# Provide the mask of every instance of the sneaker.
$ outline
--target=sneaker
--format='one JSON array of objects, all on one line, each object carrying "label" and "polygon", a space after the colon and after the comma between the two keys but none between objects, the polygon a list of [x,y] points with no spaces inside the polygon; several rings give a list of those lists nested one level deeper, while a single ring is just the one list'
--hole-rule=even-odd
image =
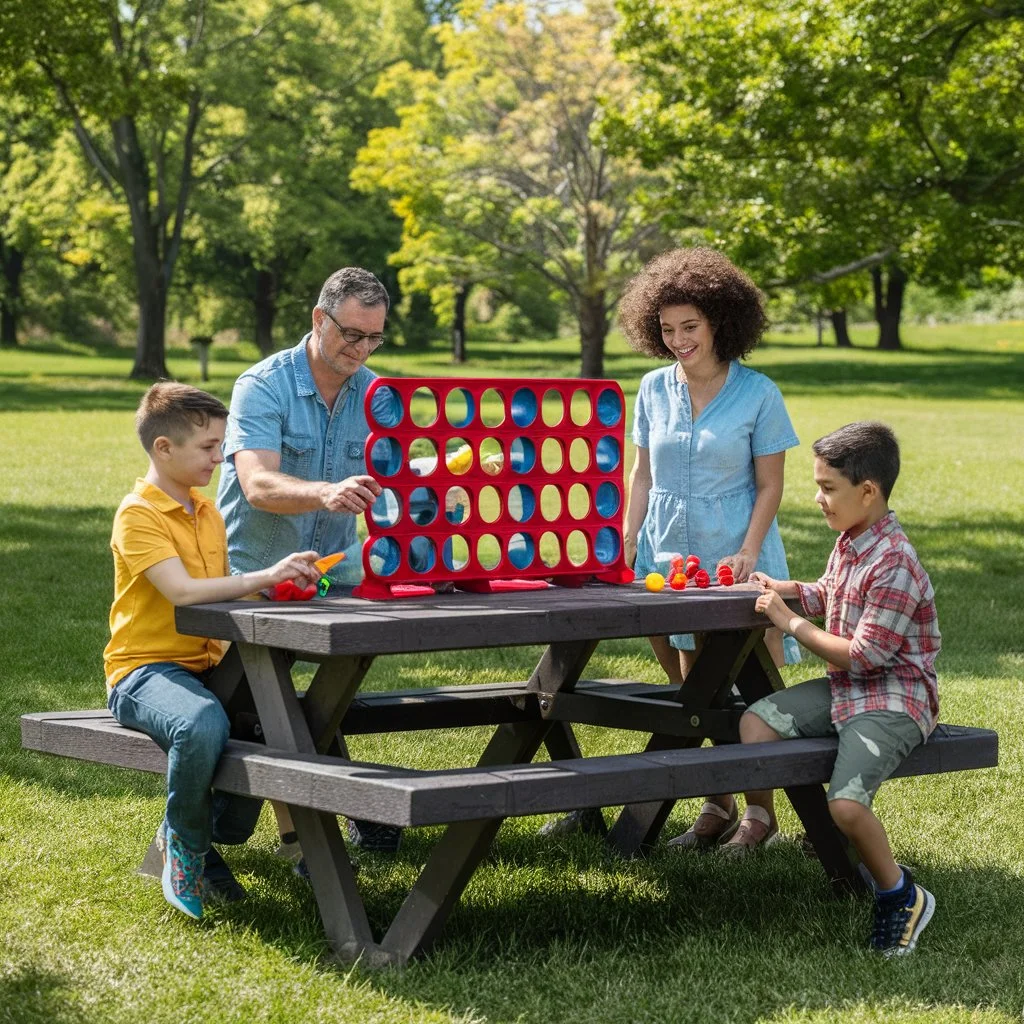
[{"label": "sneaker", "polygon": [[909,871],[905,871],[906,883],[902,889],[891,895],[876,895],[873,933],[870,942],[871,947],[886,957],[909,955],[914,949],[920,934],[930,921],[935,909],[935,900],[932,894],[919,885],[915,884]]},{"label": "sneaker", "polygon": [[176,909],[196,920],[203,918],[203,908],[200,889],[203,870],[204,855],[191,852],[173,831],[163,826],[157,838],[163,854],[163,868],[161,878],[162,891],[168,903]]},{"label": "sneaker", "polygon": [[347,824],[347,833],[350,843],[371,852],[396,853],[399,848],[403,830],[399,827],[362,820],[348,819]]},{"label": "sneaker", "polygon": [[201,895],[206,899],[228,903],[240,901],[247,896],[247,891],[237,880],[219,852],[212,846],[206,855],[201,882]]}]

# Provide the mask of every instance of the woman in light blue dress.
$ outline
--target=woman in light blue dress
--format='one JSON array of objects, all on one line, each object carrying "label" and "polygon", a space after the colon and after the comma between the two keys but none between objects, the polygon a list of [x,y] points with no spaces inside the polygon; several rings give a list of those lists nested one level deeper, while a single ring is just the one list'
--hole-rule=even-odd
[{"label": "woman in light blue dress", "polygon": [[[697,248],[668,251],[652,260],[629,286],[620,306],[620,318],[631,345],[642,353],[673,362],[643,376],[635,405],[633,436],[637,456],[630,476],[624,552],[640,578],[655,570],[666,576],[672,556],[695,554],[713,578],[717,567],[730,565],[737,583],[745,582],[754,568],[782,580],[790,577],[776,518],[783,491],[785,451],[799,444],[778,388],[768,377],[738,362],[756,346],[766,327],[762,296],[751,280],[722,255],[709,249]],[[775,816],[749,804],[741,821],[732,795],[708,797],[693,827],[669,845],[702,849],[715,846],[739,856],[776,836]],[[681,682],[696,658],[700,636],[651,637],[652,647],[671,682]],[[781,632],[771,629],[765,640],[777,663],[800,660],[796,643],[784,650]]]}]

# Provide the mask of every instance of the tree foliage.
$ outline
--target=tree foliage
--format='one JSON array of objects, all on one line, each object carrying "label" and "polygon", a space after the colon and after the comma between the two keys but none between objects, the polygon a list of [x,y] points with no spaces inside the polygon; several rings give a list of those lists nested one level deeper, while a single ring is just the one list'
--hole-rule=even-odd
[{"label": "tree foliage", "polygon": [[620,49],[645,84],[627,107],[610,114],[607,129],[615,144],[656,166],[671,166],[687,210],[700,209],[716,240],[771,278],[812,283],[825,303],[842,301],[840,278],[830,278],[827,288],[813,283],[833,267],[870,262],[888,267],[895,280],[908,273],[935,283],[958,281],[992,263],[1014,263],[1020,248],[1010,243],[1024,219],[1024,108],[1020,102],[1024,72],[1019,56],[1024,35],[1024,7],[1018,0],[992,5],[915,0],[895,6],[881,0],[768,0],[755,6],[735,0],[621,0]]},{"label": "tree foliage", "polygon": [[657,192],[661,177],[629,157],[612,157],[595,133],[601,100],[622,104],[635,84],[609,45],[615,14],[602,0],[553,12],[529,3],[462,3],[456,20],[436,28],[444,56],[441,72],[398,66],[383,78],[379,89],[396,103],[400,125],[371,131],[354,177],[358,187],[386,190],[403,224],[402,247],[395,256],[407,287],[429,289],[441,310],[471,283],[484,282],[500,288],[502,280],[532,273],[564,295],[580,326],[583,375],[600,377],[609,318],[623,284],[657,234],[640,201],[644,192]]}]

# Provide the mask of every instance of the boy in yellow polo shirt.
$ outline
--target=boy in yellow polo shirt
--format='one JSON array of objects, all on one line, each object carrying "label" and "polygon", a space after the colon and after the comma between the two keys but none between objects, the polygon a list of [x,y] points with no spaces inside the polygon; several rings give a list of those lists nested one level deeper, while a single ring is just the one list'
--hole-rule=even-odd
[{"label": "boy in yellow polo shirt", "polygon": [[115,565],[115,595],[110,614],[111,639],[104,652],[109,710],[122,725],[149,734],[168,755],[166,814],[157,837],[165,856],[161,886],[168,903],[194,919],[202,916],[201,884],[205,857],[212,841],[243,842],[252,831],[260,803],[210,792],[214,771],[229,734],[229,721],[219,701],[205,688],[204,678],[225,653],[223,642],[177,633],[174,606],[237,599],[289,579],[304,587],[319,580],[315,551],[292,554],[268,569],[234,576],[228,574],[226,529],[214,502],[196,490],[208,484],[217,465],[223,461],[222,446],[228,410],[218,399],[198,389],[169,381],[153,385],[143,396],[136,417],[136,430],[149,458],[149,470],[116,510],[111,541]]}]

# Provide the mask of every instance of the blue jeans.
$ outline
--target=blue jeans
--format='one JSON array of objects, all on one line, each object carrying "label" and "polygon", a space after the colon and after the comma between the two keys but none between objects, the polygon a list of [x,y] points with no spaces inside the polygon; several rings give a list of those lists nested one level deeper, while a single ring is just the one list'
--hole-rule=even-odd
[{"label": "blue jeans", "polygon": [[211,785],[216,766],[229,737],[229,721],[221,704],[205,686],[202,679],[176,663],[164,662],[143,666],[129,673],[114,687],[108,699],[109,710],[121,725],[147,734],[161,747],[168,757],[165,823],[193,853],[206,853],[212,841],[229,844],[245,842],[253,832],[263,801],[211,790]]}]

